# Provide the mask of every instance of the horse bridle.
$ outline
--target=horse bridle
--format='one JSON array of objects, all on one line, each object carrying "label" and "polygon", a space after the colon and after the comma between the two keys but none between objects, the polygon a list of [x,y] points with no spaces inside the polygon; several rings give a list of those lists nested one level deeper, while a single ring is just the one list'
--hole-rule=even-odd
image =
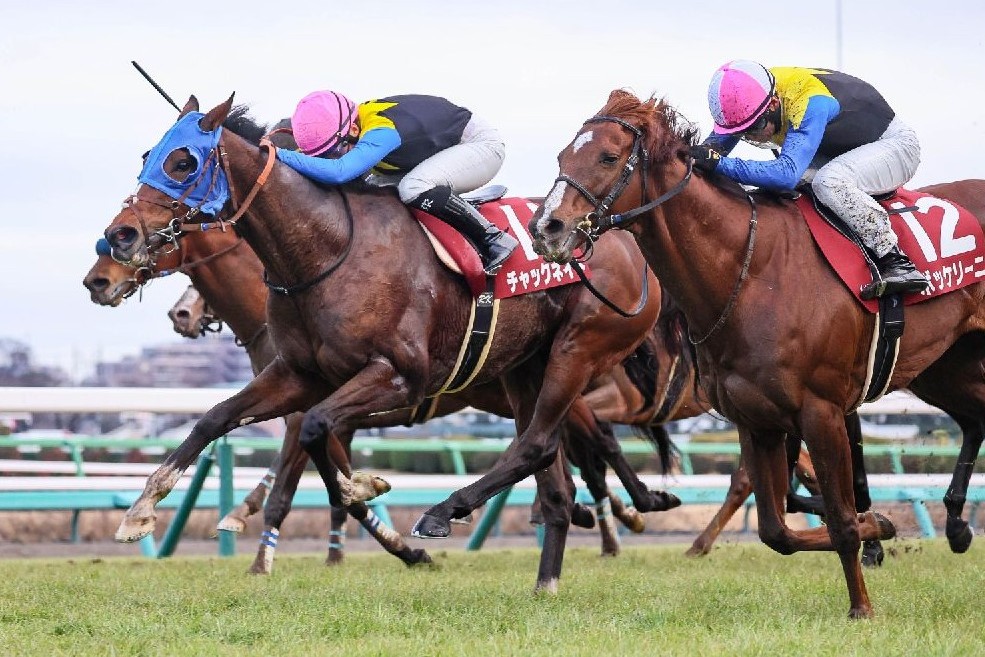
[{"label": "horse bridle", "polygon": [[[641,129],[618,117],[607,115],[598,115],[586,121],[584,125],[592,123],[609,122],[615,123],[630,131],[634,137],[633,147],[621,174],[607,195],[601,201],[583,185],[563,173],[556,178],[555,183],[564,182],[571,185],[591,203],[596,207],[579,221],[574,230],[585,236],[587,244],[582,259],[590,258],[594,241],[605,232],[614,228],[624,229],[640,216],[655,208],[682,192],[689,182],[693,171],[693,159],[687,158],[687,169],[683,178],[669,190],[652,201],[646,202],[646,185],[649,156],[643,145],[643,133]],[[706,334],[695,340],[688,329],[688,340],[695,346],[706,341],[725,324],[735,305],[741,285],[747,277],[754,248],[758,222],[755,200],[747,191],[746,196],[751,206],[750,228],[747,249],[739,276],[724,309],[716,322]],[[643,205],[624,213],[610,214],[609,209],[627,187],[632,176],[638,163],[642,163],[640,169]],[[573,260],[572,264],[581,278],[598,297],[621,314],[626,315],[591,287],[577,262]]]},{"label": "horse bridle", "polygon": [[[623,228],[629,221],[617,220],[620,216],[628,220],[652,209],[683,190],[691,176],[691,165],[689,160],[687,175],[675,188],[652,202],[647,202],[647,174],[649,155],[643,143],[643,131],[621,118],[608,115],[597,115],[582,124],[613,122],[630,131],[634,136],[633,146],[619,177],[604,198],[599,199],[583,185],[563,172],[555,179],[555,183],[563,182],[573,187],[595,207],[575,226],[575,230],[585,236],[586,244],[582,257],[571,260],[572,267],[582,282],[594,296],[619,315],[629,318],[638,315],[644,308],[648,299],[648,282],[646,276],[648,265],[644,263],[642,278],[642,289],[641,298],[634,311],[625,312],[613,303],[591,284],[580,263],[590,259],[594,250],[594,242],[606,231],[613,228]],[[609,211],[612,205],[626,189],[639,164],[641,179],[641,197],[644,204],[633,211],[619,215],[611,215]]]},{"label": "horse bridle", "polygon": [[[563,173],[556,178],[555,182],[565,182],[575,189],[593,205],[594,209],[585,215],[577,224],[575,230],[583,234],[588,242],[587,253],[591,252],[593,242],[603,233],[613,228],[624,228],[641,215],[657,207],[678,194],[687,186],[693,170],[692,161],[687,159],[687,170],[682,180],[669,190],[653,201],[647,201],[647,172],[649,165],[649,154],[643,144],[643,131],[629,122],[617,117],[608,115],[598,115],[585,121],[584,125],[606,122],[615,123],[630,131],[633,135],[633,146],[619,177],[604,198],[600,200],[582,184]],[[608,211],[627,187],[639,164],[641,181],[641,193],[642,205],[625,213],[612,214]]]}]

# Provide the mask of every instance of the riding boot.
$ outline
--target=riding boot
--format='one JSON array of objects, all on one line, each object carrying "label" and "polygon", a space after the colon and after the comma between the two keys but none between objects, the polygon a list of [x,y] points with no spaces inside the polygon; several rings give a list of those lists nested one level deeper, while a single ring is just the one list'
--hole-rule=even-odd
[{"label": "riding boot", "polygon": [[868,299],[896,294],[921,292],[927,289],[930,284],[927,278],[916,269],[910,259],[899,250],[898,246],[895,246],[883,256],[876,259],[875,263],[879,271],[879,279],[874,281],[863,288],[861,295],[862,299]]},{"label": "riding boot", "polygon": [[430,189],[408,203],[413,207],[426,211],[451,226],[465,237],[472,245],[480,257],[486,275],[495,275],[509,256],[519,244],[516,239],[489,222],[479,213],[477,209],[454,193],[446,185]]}]

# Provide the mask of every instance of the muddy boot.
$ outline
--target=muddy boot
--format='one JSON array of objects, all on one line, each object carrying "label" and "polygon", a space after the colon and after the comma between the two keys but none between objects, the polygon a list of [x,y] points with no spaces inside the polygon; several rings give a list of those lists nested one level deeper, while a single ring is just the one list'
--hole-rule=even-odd
[{"label": "muddy boot", "polygon": [[480,257],[486,275],[495,275],[509,256],[519,244],[517,240],[486,220],[477,209],[452,192],[448,186],[439,186],[425,192],[409,203],[413,207],[426,211],[448,224],[463,235],[473,246]]},{"label": "muddy boot", "polygon": [[905,294],[925,291],[931,285],[927,278],[916,269],[910,259],[900,251],[898,247],[893,247],[888,253],[881,257],[876,259],[875,263],[879,271],[879,279],[875,280],[863,288],[861,295],[862,299],[869,299],[896,294]]}]

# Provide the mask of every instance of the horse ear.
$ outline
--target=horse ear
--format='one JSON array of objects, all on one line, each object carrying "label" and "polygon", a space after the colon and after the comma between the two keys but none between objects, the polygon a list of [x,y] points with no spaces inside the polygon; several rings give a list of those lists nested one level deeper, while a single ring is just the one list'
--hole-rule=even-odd
[{"label": "horse ear", "polygon": [[206,132],[211,132],[218,128],[225,120],[228,116],[233,104],[234,92],[226,101],[209,111],[199,122],[199,127]]},{"label": "horse ear", "polygon": [[191,112],[197,112],[199,109],[199,103],[197,99],[194,95],[190,95],[189,99],[186,103],[184,107],[180,112],[179,119],[183,117],[187,114]]}]

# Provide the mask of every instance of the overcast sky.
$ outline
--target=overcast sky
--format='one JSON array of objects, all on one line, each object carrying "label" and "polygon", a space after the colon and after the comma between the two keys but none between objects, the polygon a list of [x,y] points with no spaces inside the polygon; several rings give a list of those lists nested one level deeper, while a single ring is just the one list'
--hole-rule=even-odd
[{"label": "overcast sky", "polygon": [[117,309],[93,306],[80,281],[94,260],[94,242],[136,183],[141,154],[158,141],[177,114],[132,68],[130,60],[139,61],[180,105],[194,92],[207,110],[235,91],[237,101],[251,104],[257,119],[269,123],[290,115],[297,100],[314,89],[334,88],[357,100],[402,93],[441,94],[498,124],[507,139],[507,161],[496,180],[518,195],[545,195],[556,174],[556,154],[616,87],[665,97],[706,132],[711,128],[705,98],[708,79],[718,65],[733,58],[755,59],[767,65],[837,66],[874,84],[921,137],[924,159],[913,185],[985,176],[985,4],[978,0],[842,2],[840,31],[836,0],[662,3],[656,0],[547,2],[503,0],[488,3],[380,0],[368,3],[296,0],[282,4],[249,0],[196,3],[74,2],[45,0],[41,2],[6,2],[0,10],[0,120],[3,130],[0,184],[0,336],[27,341],[41,363],[61,365],[75,377],[86,375],[94,361],[137,353],[142,345],[178,341],[165,314],[188,283],[178,276],[157,282]]}]

